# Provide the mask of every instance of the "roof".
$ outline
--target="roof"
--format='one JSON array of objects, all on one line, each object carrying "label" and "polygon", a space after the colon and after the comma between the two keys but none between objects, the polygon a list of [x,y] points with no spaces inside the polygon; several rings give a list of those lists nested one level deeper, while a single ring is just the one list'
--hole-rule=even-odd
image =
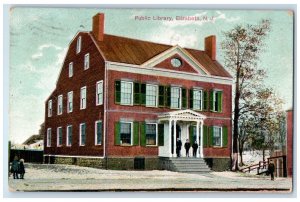
[{"label": "roof", "polygon": [[43,140],[43,136],[38,134],[37,135],[33,135],[31,136],[26,140],[25,140],[23,144],[25,145],[29,145],[35,143],[40,140]]},{"label": "roof", "polygon": [[[152,42],[134,39],[118,36],[104,34],[104,38],[103,41],[97,41],[95,37],[94,39],[104,56],[107,61],[138,65],[140,65],[159,54],[173,47],[172,45],[161,44]],[[223,77],[232,77],[218,62],[211,59],[204,51],[192,49],[182,48],[191,54],[199,63],[205,67],[205,68],[211,75]]]}]

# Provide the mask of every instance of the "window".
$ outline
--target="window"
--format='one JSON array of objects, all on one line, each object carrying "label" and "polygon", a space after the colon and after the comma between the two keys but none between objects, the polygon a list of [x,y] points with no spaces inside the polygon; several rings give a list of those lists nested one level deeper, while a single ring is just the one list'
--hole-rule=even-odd
[{"label": "window", "polygon": [[146,87],[146,106],[149,107],[157,107],[158,95],[158,87],[157,85],[153,85],[147,84]]},{"label": "window", "polygon": [[69,65],[69,77],[72,77],[73,75],[73,62],[70,62]]},{"label": "window", "polygon": [[81,123],[80,126],[80,146],[85,146],[86,140],[86,124],[85,123]]},{"label": "window", "polygon": [[171,108],[175,108],[178,109],[180,108],[181,98],[180,88],[178,87],[171,87]]},{"label": "window", "polygon": [[52,100],[49,100],[48,103],[48,117],[51,117],[52,115]]},{"label": "window", "polygon": [[102,121],[100,120],[98,121],[96,121],[95,124],[95,145],[101,145],[102,143]]},{"label": "window", "polygon": [[193,92],[193,109],[196,110],[202,110],[202,90],[198,90],[194,89]]},{"label": "window", "polygon": [[146,124],[146,145],[156,145],[157,143],[157,124],[155,123],[148,123],[150,124]]},{"label": "window", "polygon": [[98,81],[96,85],[96,105],[102,105],[103,103],[103,81]]},{"label": "window", "polygon": [[81,50],[81,36],[79,36],[77,40],[76,51],[77,55]]},{"label": "window", "polygon": [[67,146],[71,146],[72,144],[72,125],[68,125],[67,128],[67,139],[66,137],[67,141]]},{"label": "window", "polygon": [[48,128],[47,131],[47,147],[51,147],[51,128]]},{"label": "window", "polygon": [[86,55],[85,53],[84,62],[84,70],[88,69],[89,67],[89,53],[87,53]]},{"label": "window", "polygon": [[67,112],[69,113],[73,111],[73,91],[69,92],[68,93],[68,97]]},{"label": "window", "polygon": [[222,127],[214,126],[213,129],[213,146],[222,146]]},{"label": "window", "polygon": [[62,144],[62,127],[58,127],[57,130],[57,146],[61,146]]},{"label": "window", "polygon": [[133,84],[134,83],[130,82],[121,81],[121,104],[126,105],[132,105],[133,95]]},{"label": "window", "polygon": [[132,124],[130,121],[129,123],[121,122],[120,133],[120,142],[122,146],[122,144],[125,145],[123,144],[127,145],[125,144],[131,145],[131,141],[132,137],[131,138],[132,132]]},{"label": "window", "polygon": [[80,97],[80,109],[85,109],[86,107],[86,86],[81,88]]},{"label": "window", "polygon": [[222,91],[211,91],[211,95],[209,96],[211,96],[210,103],[211,101],[210,105],[211,105],[210,107],[211,111],[217,112],[221,112],[222,110]]},{"label": "window", "polygon": [[63,110],[63,95],[59,95],[58,98],[58,107],[57,114],[60,115],[62,114]]}]

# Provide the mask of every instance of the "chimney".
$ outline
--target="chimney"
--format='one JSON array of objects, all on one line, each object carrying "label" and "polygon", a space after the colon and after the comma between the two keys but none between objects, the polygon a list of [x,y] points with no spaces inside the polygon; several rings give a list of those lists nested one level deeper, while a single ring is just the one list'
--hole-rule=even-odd
[{"label": "chimney", "polygon": [[216,36],[214,35],[212,35],[205,38],[205,52],[212,60],[216,60]]},{"label": "chimney", "polygon": [[104,13],[99,13],[94,16],[93,15],[93,19],[92,32],[95,37],[98,41],[103,41],[104,35]]}]

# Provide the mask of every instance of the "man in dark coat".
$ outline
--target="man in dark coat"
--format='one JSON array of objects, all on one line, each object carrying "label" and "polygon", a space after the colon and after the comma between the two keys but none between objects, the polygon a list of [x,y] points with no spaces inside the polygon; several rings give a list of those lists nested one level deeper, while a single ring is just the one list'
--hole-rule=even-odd
[{"label": "man in dark coat", "polygon": [[274,176],[275,166],[273,162],[274,161],[270,161],[269,165],[268,166],[268,171],[271,176],[271,180],[274,180]]},{"label": "man in dark coat", "polygon": [[20,179],[24,179],[25,170],[24,163],[24,159],[20,159],[19,170],[20,175]]},{"label": "man in dark coat", "polygon": [[193,157],[196,157],[196,155],[198,147],[197,141],[195,141],[192,146],[193,150]]},{"label": "man in dark coat", "polygon": [[180,155],[182,144],[181,140],[178,138],[177,137],[176,147],[176,151],[177,157],[180,157]]},{"label": "man in dark coat", "polygon": [[189,150],[191,145],[190,144],[189,139],[186,139],[185,145],[184,145],[186,152],[186,157],[189,157]]},{"label": "man in dark coat", "polygon": [[19,169],[19,163],[18,158],[19,157],[15,156],[13,162],[12,163],[11,170],[13,174],[13,178],[15,179],[19,179],[18,175]]}]

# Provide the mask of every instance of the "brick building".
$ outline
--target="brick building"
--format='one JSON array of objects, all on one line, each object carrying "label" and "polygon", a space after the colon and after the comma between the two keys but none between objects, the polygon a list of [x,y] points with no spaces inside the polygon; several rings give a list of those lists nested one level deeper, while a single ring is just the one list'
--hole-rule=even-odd
[{"label": "brick building", "polygon": [[[45,103],[45,140],[44,159],[46,163],[60,163],[86,165],[111,169],[133,169],[137,158],[142,159],[146,169],[160,169],[164,161],[176,156],[175,148],[177,138],[181,138],[183,145],[188,138],[191,143],[197,141],[199,148],[195,157],[205,159],[213,169],[227,169],[230,163],[231,146],[232,76],[216,61],[216,36],[205,37],[205,50],[203,51],[156,43],[105,34],[104,29],[104,14],[99,13],[93,17],[93,26],[91,32],[78,32],[70,43],[55,89]],[[184,147],[180,154],[185,157]]]}]

